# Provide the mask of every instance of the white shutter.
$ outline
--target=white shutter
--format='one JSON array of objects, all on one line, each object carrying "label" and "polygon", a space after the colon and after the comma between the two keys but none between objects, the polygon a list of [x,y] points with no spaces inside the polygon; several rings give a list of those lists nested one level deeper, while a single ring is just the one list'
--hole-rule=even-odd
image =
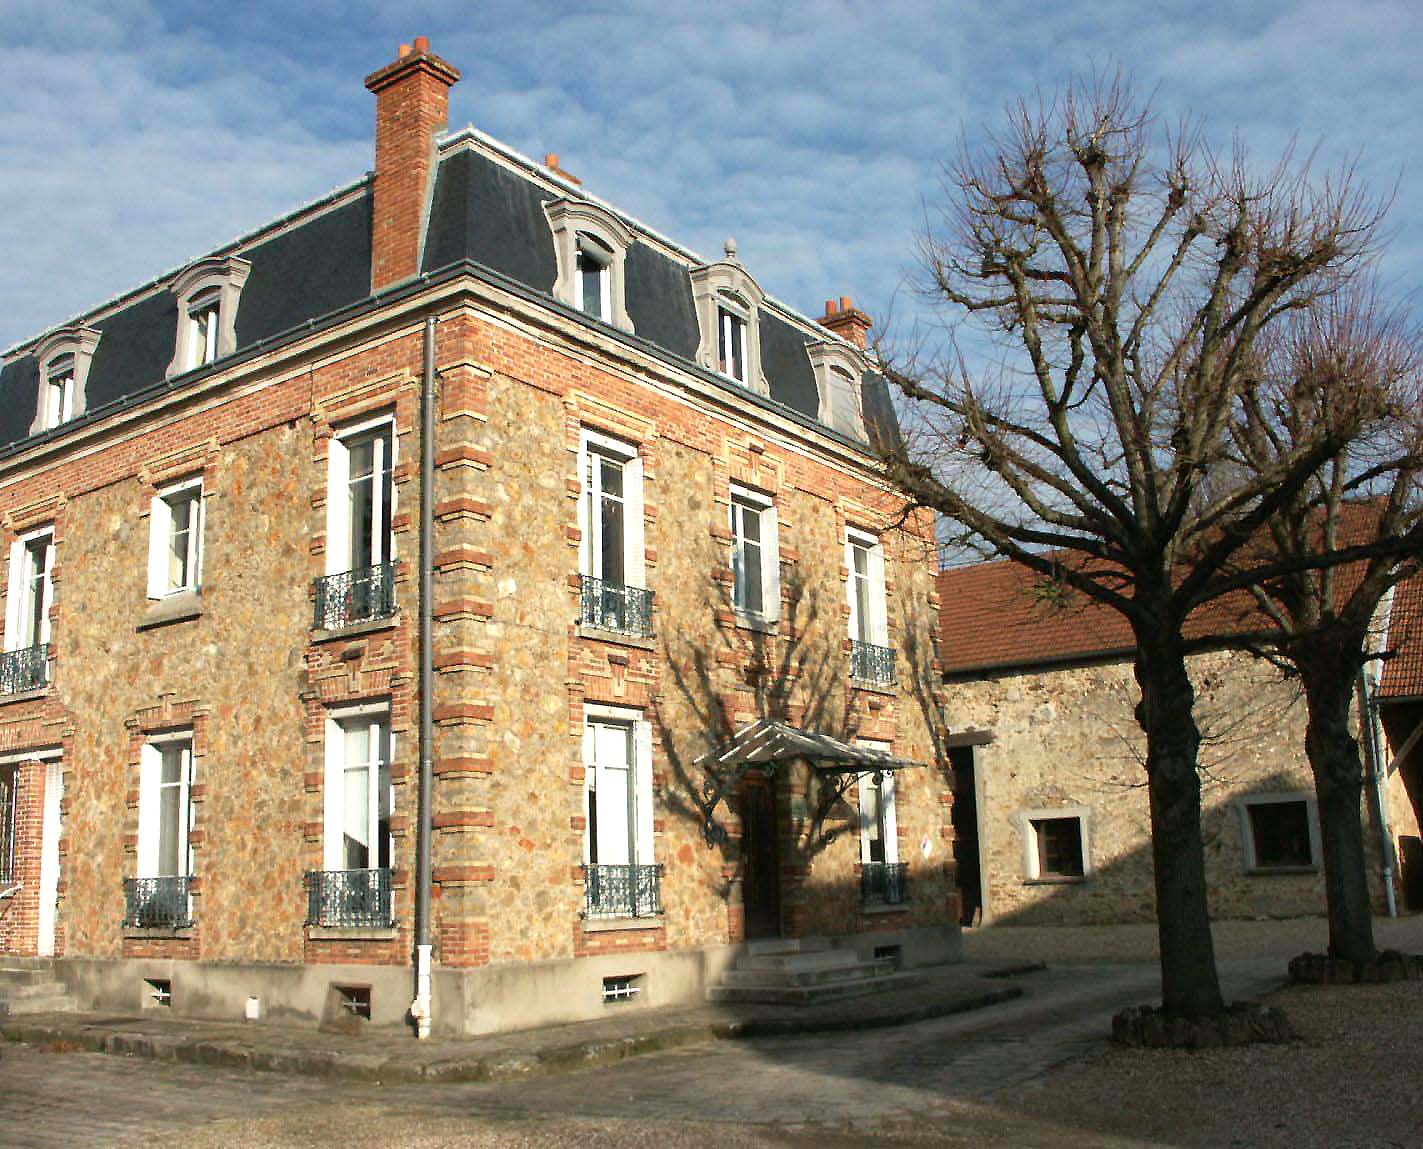
[{"label": "white shutter", "polygon": [[192,780],[192,756],[191,743],[182,748],[180,759],[179,822],[183,836],[178,853],[179,876],[191,875],[192,870],[191,841],[191,833],[194,827],[194,810],[190,800],[190,787]]},{"label": "white shutter", "polygon": [[339,438],[332,437],[328,453],[328,476],[326,534],[326,571],[327,575],[342,573],[350,569],[351,551],[349,501],[349,454],[345,445]]},{"label": "white shutter", "polygon": [[41,613],[39,634],[35,636],[35,642],[42,645],[48,643],[50,638],[50,618],[53,602],[53,591],[52,572],[55,550],[52,534],[45,540],[44,555],[44,567],[41,588]]},{"label": "white shutter", "polygon": [[21,645],[20,622],[24,583],[25,549],[23,541],[17,538],[10,547],[5,625],[5,650],[10,651],[18,649]]},{"label": "white shutter", "polygon": [[585,827],[583,837],[583,865],[591,864],[590,839],[592,824],[587,819],[590,805],[589,800],[590,793],[596,800],[596,761],[594,731],[595,727],[585,720],[583,731],[583,747],[582,758],[585,769],[583,808],[581,812],[585,818]]},{"label": "white shutter", "polygon": [[145,744],[140,753],[139,823],[137,867],[139,877],[157,877],[160,827],[160,803],[159,784],[161,777],[161,751],[153,745]]},{"label": "white shutter", "polygon": [[885,838],[885,858],[888,863],[898,863],[896,797],[895,776],[891,774],[883,774],[880,786],[880,799],[883,811],[883,823]]},{"label": "white shutter", "polygon": [[150,518],[150,532],[148,552],[148,597],[155,599],[164,597],[169,591],[167,552],[171,529],[171,508],[165,499],[155,495],[151,501]]},{"label": "white shutter", "polygon": [[344,824],[343,820],[345,731],[339,722],[328,719],[325,725],[325,773],[324,788],[323,869],[338,870],[344,868],[343,845]]},{"label": "white shutter", "polygon": [[194,505],[189,544],[190,564],[189,579],[194,588],[201,588],[204,547],[205,513],[206,501],[204,488],[200,483]]},{"label": "white shutter", "polygon": [[655,861],[654,840],[654,808],[651,724],[646,721],[639,721],[634,725],[635,800],[636,822],[636,859],[637,864],[650,865]]},{"label": "white shutter", "polygon": [[763,611],[765,620],[773,622],[779,619],[781,611],[780,569],[778,523],[775,506],[769,506],[761,512],[763,579]]},{"label": "white shutter", "polygon": [[[589,449],[587,438],[582,438],[578,458],[579,480],[581,488],[579,500],[579,524],[580,531],[579,554],[579,571],[586,575],[594,575],[592,556],[596,553],[593,534],[596,529],[597,517],[594,512],[595,506],[595,485],[592,465],[594,456]],[[591,761],[585,754],[585,762]]]},{"label": "white shutter", "polygon": [[847,539],[844,549],[845,564],[847,572],[846,588],[849,610],[848,634],[851,639],[857,639],[859,635],[858,622],[858,606],[856,590],[856,580],[854,560],[854,547],[852,542]]},{"label": "white shutter", "polygon": [[871,859],[869,830],[872,816],[872,804],[875,799],[872,782],[873,775],[867,774],[860,774],[857,779],[859,820],[860,858],[862,863],[869,863]]},{"label": "white shutter", "polygon": [[887,623],[887,606],[884,547],[882,542],[877,542],[868,552],[868,571],[872,617],[869,632],[875,645],[885,647],[889,646]]},{"label": "white shutter", "polygon": [[646,586],[645,568],[644,505],[643,467],[641,456],[633,456],[624,465],[624,527],[625,549],[625,577],[628,586],[641,588]]},{"label": "white shutter", "polygon": [[630,732],[626,726],[594,724],[594,737],[597,775],[595,797],[598,826],[598,864],[627,864],[632,860],[629,855],[629,788],[632,782],[629,766]]}]

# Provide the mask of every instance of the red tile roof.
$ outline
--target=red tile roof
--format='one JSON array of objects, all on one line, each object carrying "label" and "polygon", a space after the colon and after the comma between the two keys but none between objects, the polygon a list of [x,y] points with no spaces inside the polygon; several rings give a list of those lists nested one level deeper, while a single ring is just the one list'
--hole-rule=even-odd
[{"label": "red tile roof", "polygon": [[1378,695],[1387,701],[1423,697],[1423,576],[1415,576],[1396,588],[1390,620],[1387,649],[1393,653],[1385,660]]}]

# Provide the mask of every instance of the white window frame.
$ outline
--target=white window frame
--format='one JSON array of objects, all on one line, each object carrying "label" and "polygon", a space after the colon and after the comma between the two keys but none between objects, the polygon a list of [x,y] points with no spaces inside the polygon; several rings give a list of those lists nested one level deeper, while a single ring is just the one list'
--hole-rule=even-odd
[{"label": "white window frame", "polygon": [[[759,332],[759,316],[766,299],[765,293],[736,259],[734,241],[728,241],[726,258],[691,270],[690,275],[700,338],[697,359],[702,366],[758,394],[769,395],[769,385],[763,373]],[[723,308],[742,318],[745,325],[744,378],[734,379],[720,370],[720,354]]]},{"label": "white window frame", "polygon": [[806,352],[811,364],[819,397],[818,420],[826,426],[850,438],[865,442],[868,438],[864,422],[862,381],[867,365],[863,355],[841,340],[824,340],[806,345]]},{"label": "white window frame", "polygon": [[598,765],[596,747],[596,730],[600,727],[626,727],[629,731],[629,743],[632,756],[629,773],[629,797],[631,808],[626,823],[631,835],[628,853],[630,863],[609,863],[603,860],[598,864],[624,864],[653,865],[656,859],[655,828],[655,800],[653,782],[651,724],[640,710],[598,704],[584,704],[583,744],[584,780],[582,813],[585,819],[582,849],[583,864],[591,864],[594,821],[590,814],[590,803],[596,802]]},{"label": "white window frame", "polygon": [[[606,323],[612,323],[612,278],[611,265],[613,253],[605,249],[600,251],[601,244],[581,232],[578,237],[575,255],[574,305],[577,309]],[[585,294],[585,262],[591,262],[596,266],[599,285],[599,309],[595,312],[588,310]]]},{"label": "white window frame", "polygon": [[[730,524],[733,537],[729,560],[733,575],[732,602],[738,617],[755,622],[775,623],[780,619],[781,599],[778,519],[773,498],[753,489],[733,484],[730,491]],[[748,510],[759,513],[760,525],[762,608],[760,612],[744,609],[736,604],[737,590],[735,575],[744,563],[742,517]]]},{"label": "white window frame", "polygon": [[[879,786],[874,785],[875,772],[859,774],[857,780],[860,847],[861,864],[871,864],[871,838],[869,832],[872,820],[870,814],[871,795],[876,794],[882,815],[880,820],[884,846],[884,864],[896,864],[900,861],[898,843],[896,776],[891,772],[881,772]],[[855,744],[892,754],[890,743],[858,740]]]},{"label": "white window frame", "polygon": [[[170,286],[177,299],[178,320],[174,354],[166,373],[170,377],[194,370],[236,351],[235,321],[241,292],[251,270],[251,262],[235,256],[207,258],[187,268],[175,278]],[[200,331],[194,314],[211,304],[216,304],[216,317]],[[210,346],[210,352],[204,356],[204,345]]]},{"label": "white window frame", "polygon": [[[159,599],[178,594],[198,592],[202,585],[202,564],[206,501],[202,476],[197,476],[173,483],[162,488],[153,496],[150,506],[150,528],[148,562],[148,598]],[[175,503],[185,500],[189,493],[195,491],[193,515],[190,521],[186,561],[188,580],[182,585],[173,585],[170,578],[170,549],[174,522],[172,512]]]},{"label": "white window frame", "polygon": [[[1080,806],[1041,808],[1019,811],[1013,818],[1018,822],[1022,839],[1025,881],[1033,883],[1079,883],[1092,876],[1094,869],[1091,853],[1090,822],[1091,807]],[[1081,876],[1042,873],[1039,861],[1037,831],[1033,822],[1051,819],[1077,819],[1082,850],[1083,872]]]},{"label": "white window frame", "polygon": [[634,445],[590,429],[584,428],[580,438],[579,471],[582,491],[580,499],[580,572],[591,577],[605,579],[602,567],[601,515],[598,511],[601,474],[595,463],[599,457],[614,459],[623,464],[624,586],[645,588],[645,544],[643,467],[638,448]]},{"label": "white window frame", "polygon": [[[850,639],[886,648],[889,644],[884,546],[879,536],[853,528],[847,528],[844,559],[847,575],[847,596],[850,613],[848,631]],[[866,583],[869,618],[861,619],[857,589],[860,578]],[[856,573],[855,554],[857,549],[864,551],[866,556],[866,572],[862,577]]]},{"label": "white window frame", "polygon": [[[323,827],[323,870],[341,871],[346,869],[344,852],[346,773],[351,764],[346,761],[346,728],[348,723],[369,722],[371,755],[363,766],[371,772],[371,781],[367,788],[368,809],[367,816],[373,861],[379,863],[380,847],[378,839],[380,820],[380,767],[385,766],[388,779],[386,801],[391,818],[395,812],[395,792],[391,768],[396,755],[396,732],[392,729],[390,707],[385,703],[328,710],[326,716]],[[379,728],[384,728],[388,759],[382,763],[380,755],[381,739],[376,735]],[[394,841],[387,835],[386,852],[393,868],[394,860]],[[381,868],[377,864],[366,869]]]},{"label": "white window frame", "polygon": [[[1246,873],[1264,875],[1317,873],[1322,867],[1322,837],[1317,806],[1317,796],[1311,791],[1291,792],[1267,792],[1239,795],[1234,800],[1239,818],[1243,867]],[[1301,803],[1305,804],[1308,823],[1311,858],[1309,865],[1261,865],[1258,860],[1253,826],[1250,817],[1250,807],[1283,803]]]},{"label": "white window frame", "polygon": [[[93,355],[102,334],[97,329],[80,326],[70,326],[55,332],[40,343],[35,350],[39,371],[39,388],[35,418],[29,431],[33,434],[52,429],[78,417],[86,410],[86,386]],[[52,409],[51,388],[55,381],[67,376],[70,381],[67,395],[62,396],[57,419]]]},{"label": "white window frame", "polygon": [[326,575],[342,574],[352,570],[353,552],[349,506],[350,462],[349,441],[381,428],[389,428],[388,440],[390,457],[387,467],[391,477],[389,486],[391,531],[381,538],[380,525],[384,516],[380,496],[382,492],[379,483],[373,493],[374,505],[371,546],[372,556],[381,555],[372,565],[396,560],[396,543],[393,525],[398,503],[398,492],[394,477],[399,455],[399,439],[393,415],[387,414],[343,426],[333,435],[328,453],[326,553]]},{"label": "white window frame", "polygon": [[[750,372],[748,337],[749,321],[745,309],[736,305],[731,299],[724,296],[718,299],[717,310],[718,338],[718,372],[745,386],[749,386]],[[740,338],[740,374],[734,369],[735,359],[734,355],[728,360],[725,351],[734,349],[735,338],[739,330]]]},{"label": "white window frame", "polygon": [[44,429],[52,429],[73,419],[75,388],[75,365],[72,356],[63,356],[50,368],[41,389],[44,401],[43,417]]},{"label": "white window frame", "polygon": [[[49,525],[23,533],[14,540],[10,548],[5,627],[5,648],[7,652],[45,645],[50,641],[51,617],[53,602],[53,571],[55,559],[54,527]],[[31,563],[31,544],[42,539],[46,539],[45,568],[41,575],[41,610],[38,634],[30,634],[28,630],[31,614],[27,608],[32,605],[30,586],[36,574]]]},{"label": "white window frame", "polygon": [[[193,872],[192,832],[194,828],[194,811],[191,801],[191,789],[194,784],[195,768],[192,730],[183,730],[151,735],[140,750],[139,828],[137,865],[139,878],[190,877]],[[164,750],[177,745],[180,750],[178,824],[181,837],[177,852],[178,874],[160,875],[161,839],[162,763]]]},{"label": "white window frame", "polygon": [[626,332],[634,332],[634,326],[626,308],[625,273],[626,254],[634,239],[632,231],[621,219],[598,205],[582,200],[563,198],[545,202],[544,208],[553,236],[557,275],[551,292],[557,300],[584,313],[579,257],[580,250],[604,263],[605,274],[602,312],[596,318]]}]

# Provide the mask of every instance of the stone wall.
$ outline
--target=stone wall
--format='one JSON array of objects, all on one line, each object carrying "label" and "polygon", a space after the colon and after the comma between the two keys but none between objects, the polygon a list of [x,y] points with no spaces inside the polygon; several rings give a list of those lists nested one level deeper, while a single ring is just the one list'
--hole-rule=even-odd
[{"label": "stone wall", "polygon": [[[992,732],[992,743],[975,749],[980,850],[985,888],[985,920],[1000,924],[1086,924],[1154,920],[1155,911],[1143,742],[1133,716],[1137,690],[1129,662],[1115,661],[1058,669],[995,675],[946,685],[949,728],[983,728]],[[1313,793],[1312,777],[1304,753],[1304,704],[1296,688],[1265,663],[1242,654],[1219,653],[1194,657],[1191,669],[1198,693],[1197,719],[1205,739],[1201,751],[1203,830],[1210,908],[1217,918],[1262,918],[1321,914],[1324,909],[1323,873],[1246,873],[1239,796],[1260,793]],[[1083,881],[1029,881],[1026,863],[1024,811],[1080,808],[1086,809],[1087,875]],[[1377,832],[1365,812],[1371,887],[1381,909],[1382,893]]]}]

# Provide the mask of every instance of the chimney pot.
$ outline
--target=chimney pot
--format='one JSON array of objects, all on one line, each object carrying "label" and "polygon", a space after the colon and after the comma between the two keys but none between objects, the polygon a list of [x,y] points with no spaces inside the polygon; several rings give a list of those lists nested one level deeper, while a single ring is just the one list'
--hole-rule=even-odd
[{"label": "chimney pot", "polygon": [[851,296],[847,295],[842,295],[839,299],[839,311],[849,311],[853,309],[853,301]]},{"label": "chimney pot", "polygon": [[406,43],[402,43],[399,47],[399,58],[403,59],[411,55],[412,49],[410,44]]},{"label": "chimney pot", "polygon": [[825,313],[819,321],[822,326],[836,335],[863,350],[868,347],[868,333],[873,324],[869,316],[855,308],[852,297],[848,295],[841,295],[838,300],[827,300]]},{"label": "chimney pot", "polygon": [[414,51],[418,53],[424,54],[429,52],[430,48],[429,40],[428,36],[421,35],[416,37],[414,41]]},{"label": "chimney pot", "polygon": [[558,153],[548,152],[544,159],[544,166],[552,170],[558,169],[560,157]]},{"label": "chimney pot", "polygon": [[825,311],[828,316],[835,313],[838,306],[835,300],[827,300],[825,303]]}]

